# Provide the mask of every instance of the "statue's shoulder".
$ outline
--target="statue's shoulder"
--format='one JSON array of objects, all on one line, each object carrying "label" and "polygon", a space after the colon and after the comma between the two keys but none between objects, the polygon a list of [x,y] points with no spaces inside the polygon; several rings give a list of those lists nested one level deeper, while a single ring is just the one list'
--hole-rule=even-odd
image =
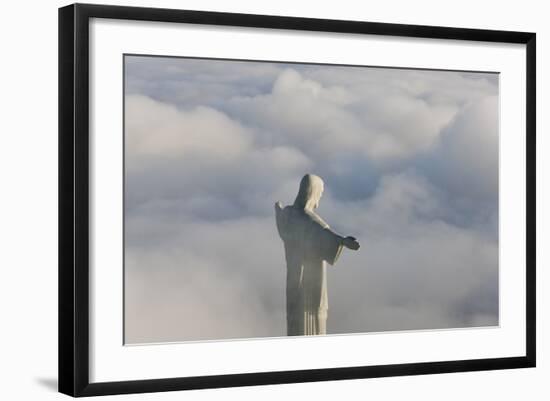
[{"label": "statue's shoulder", "polygon": [[299,221],[306,224],[311,225],[319,226],[322,228],[329,228],[329,226],[318,214],[313,211],[305,210],[301,208],[297,208],[292,205],[288,205],[280,210],[280,214],[289,221]]},{"label": "statue's shoulder", "polygon": [[307,217],[312,224],[315,224],[321,226],[321,228],[329,228],[329,226],[318,214],[313,211],[304,211],[307,216]]}]

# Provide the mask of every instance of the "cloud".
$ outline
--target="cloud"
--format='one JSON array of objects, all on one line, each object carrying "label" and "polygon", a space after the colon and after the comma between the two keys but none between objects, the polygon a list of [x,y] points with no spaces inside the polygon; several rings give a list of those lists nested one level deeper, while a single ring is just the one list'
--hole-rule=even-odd
[{"label": "cloud", "polygon": [[125,56],[125,82],[126,94],[145,94],[155,100],[176,105],[183,108],[200,104],[204,106],[217,107],[223,100],[238,94],[251,96],[270,90],[273,83],[280,71],[279,64],[197,59],[189,58],[183,59],[179,58],[161,57],[156,58],[135,56]]},{"label": "cloud", "polygon": [[449,205],[447,217],[457,225],[476,224],[480,227],[491,231],[496,237],[498,226],[499,154],[498,98],[494,96],[489,96],[467,104],[442,131],[437,142],[429,153],[419,160],[419,164],[423,174],[439,187],[446,197],[446,201]]},{"label": "cloud", "polygon": [[498,130],[498,97],[490,96],[479,100],[466,106],[442,131],[436,149],[431,152],[431,159],[438,164],[438,168],[431,169],[439,183],[457,195],[468,185],[470,195],[485,198],[494,198],[498,193]]},{"label": "cloud", "polygon": [[274,84],[271,92],[252,96],[233,96],[225,107],[244,121],[268,131],[277,130],[277,139],[298,146],[303,150],[309,146],[311,152],[325,158],[341,151],[362,153],[372,161],[380,163],[407,158],[433,145],[442,129],[466,103],[495,92],[495,87],[488,81],[477,81],[464,78],[464,74],[418,71],[404,71],[313,66],[309,68],[291,66],[281,72]]},{"label": "cloud", "polygon": [[244,127],[217,110],[207,107],[199,106],[189,111],[182,111],[173,106],[162,103],[141,95],[133,95],[126,98],[125,106],[127,115],[132,117],[127,119],[127,129],[130,134],[126,136],[127,140],[126,147],[129,159],[129,168],[135,168],[133,162],[135,158],[144,157],[166,157],[170,158],[191,157],[200,158],[205,155],[221,162],[238,157],[249,149],[251,141],[251,133]]},{"label": "cloud", "polygon": [[[170,240],[145,246],[127,248],[125,285],[128,290],[126,294],[126,341],[132,343],[249,337],[281,336],[285,334],[284,301],[284,268],[279,257],[283,246],[278,243],[271,219],[259,219],[245,219],[220,222],[179,224],[166,222],[161,227],[171,226]],[[139,222],[135,222],[131,229],[148,231],[158,223],[154,218],[145,217]]]},{"label": "cloud", "polygon": [[126,233],[126,341],[139,343],[285,335],[284,287],[286,270],[282,243],[276,232],[273,210],[274,201],[293,202],[301,176],[308,172],[319,174],[325,181],[326,189],[319,212],[337,232],[358,237],[362,246],[359,252],[345,251],[337,265],[329,269],[329,333],[495,325],[498,318],[498,79],[489,74],[183,59],[170,58],[126,57],[125,139],[126,151],[125,221]]},{"label": "cloud", "polygon": [[361,252],[344,254],[343,267],[337,265],[329,271],[331,308],[329,325],[334,332],[353,332],[473,326],[481,323],[480,315],[486,315],[483,325],[498,324],[498,242],[472,228],[461,228],[436,217],[446,210],[437,191],[426,179],[411,172],[384,177],[374,196],[365,201],[355,202],[342,205],[329,198],[326,213],[334,219],[333,227],[346,234],[350,233],[361,239]]},{"label": "cloud", "polygon": [[[334,201],[328,193],[319,210],[339,232],[356,235],[362,243],[361,251],[356,253],[345,251],[337,265],[329,268],[329,332],[337,333],[491,325],[498,324],[498,284],[497,243],[476,232],[451,225],[439,220],[426,220],[424,216],[441,207],[433,199],[426,181],[411,174],[386,177],[374,196],[367,201],[344,205]],[[155,214],[146,213],[138,219],[130,219],[128,228],[131,233],[140,233],[147,238],[156,238],[159,232],[163,238],[161,242],[149,241],[127,248],[127,330],[129,342],[172,341],[284,335],[284,295],[285,271],[283,247],[277,235],[273,216],[180,223],[176,221],[160,221]]]},{"label": "cloud", "polygon": [[223,113],[212,108],[198,107],[191,110],[179,110],[173,106],[141,95],[127,95],[126,100],[126,207],[131,213],[138,209],[152,213],[152,207],[159,207],[185,217],[207,217],[207,213],[214,213],[211,217],[222,218],[224,210],[229,218],[236,214],[254,213],[259,206],[265,210],[267,204],[258,205],[257,198],[267,199],[290,177],[294,177],[310,167],[311,162],[299,149],[282,146],[265,147],[253,144],[253,131]]}]

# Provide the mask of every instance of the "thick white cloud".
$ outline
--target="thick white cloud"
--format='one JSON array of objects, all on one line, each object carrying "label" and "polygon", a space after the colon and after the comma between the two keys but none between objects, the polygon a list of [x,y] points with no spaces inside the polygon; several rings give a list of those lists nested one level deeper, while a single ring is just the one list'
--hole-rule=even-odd
[{"label": "thick white cloud", "polygon": [[401,329],[468,326],[479,324],[479,315],[486,315],[484,325],[497,323],[498,297],[498,242],[473,228],[462,228],[438,218],[445,210],[445,204],[435,188],[425,178],[409,172],[384,177],[375,194],[366,200],[347,203],[335,202],[329,197],[320,209],[335,221],[334,228],[361,238],[361,252],[345,254],[345,265],[330,269],[331,293],[347,295],[332,297],[331,327],[334,332],[392,330]]},{"label": "thick white cloud", "polygon": [[139,247],[128,247],[126,255],[126,324],[127,342],[147,342],[273,336],[284,336],[284,285],[281,279],[284,275],[284,266],[279,262],[281,249],[270,219],[246,219],[180,224],[170,222],[158,223],[154,217],[146,217],[131,223],[130,230],[141,230],[148,234],[159,227],[170,232],[170,237],[160,242]]},{"label": "thick white cloud", "polygon": [[238,94],[245,95],[255,95],[271,88],[271,84],[281,70],[278,64],[194,59],[190,58],[184,60],[180,58],[169,58],[159,57],[154,60],[150,57],[126,56],[125,61],[125,84],[127,94],[145,94],[157,100],[185,107],[198,105],[215,106],[223,100]]},{"label": "thick white cloud", "polygon": [[127,120],[126,150],[130,161],[143,156],[177,158],[204,156],[210,159],[224,161],[238,157],[247,151],[250,147],[252,135],[247,129],[220,112],[208,107],[199,106],[189,111],[178,110],[175,106],[168,105],[140,95],[127,96],[125,103],[125,109]]},{"label": "thick white cloud", "polygon": [[329,157],[333,154],[347,151],[356,148],[369,139],[368,135],[361,135],[362,129],[359,119],[343,107],[348,101],[349,94],[345,89],[336,87],[327,89],[317,82],[303,78],[299,73],[292,69],[286,69],[277,78],[270,93],[251,97],[236,97],[231,99],[226,107],[233,114],[252,126],[256,127],[264,141],[272,141],[276,144],[295,147],[317,159]]},{"label": "thick white cloud", "polygon": [[[344,234],[352,234],[361,239],[361,252],[353,253],[345,251],[337,265],[329,268],[329,295],[330,303],[329,332],[336,333],[428,328],[458,327],[497,324],[498,286],[497,243],[475,231],[454,226],[439,220],[426,220],[425,216],[441,208],[431,192],[433,188],[421,177],[408,173],[385,177],[374,196],[364,201],[345,204],[334,201],[329,192],[321,205],[320,213],[333,223],[333,228]],[[146,236],[147,242],[127,248],[127,341],[134,342],[190,340],[284,335],[284,295],[285,271],[283,247],[277,235],[273,216],[209,221],[200,220],[182,223],[172,220],[161,221],[153,212],[128,221],[128,231]],[[186,319],[192,319],[196,324],[187,324]]]},{"label": "thick white cloud", "polygon": [[[457,73],[406,71],[325,67],[300,68],[288,67],[279,74],[270,92],[251,96],[242,96],[238,94],[230,99],[225,107],[232,113],[248,124],[259,127],[280,143],[290,144],[321,158],[332,157],[335,152],[360,152],[374,162],[382,163],[410,157],[430,147],[436,142],[441,131],[466,103],[492,93],[495,87],[488,82],[468,79]],[[448,86],[455,88],[454,94]]]},{"label": "thick white cloud", "polygon": [[128,95],[126,99],[126,152],[127,206],[131,212],[138,208],[153,213],[152,205],[182,215],[191,216],[201,210],[219,215],[225,209],[230,215],[247,212],[247,208],[258,208],[257,198],[270,196],[290,177],[294,177],[311,167],[311,161],[299,149],[286,146],[263,146],[253,143],[254,136],[252,131],[223,113],[210,108],[198,107],[191,110],[180,110],[175,107],[141,95]]},{"label": "thick white cloud", "polygon": [[258,63],[141,57],[127,58],[126,133],[126,333],[128,342],[176,341],[284,335],[284,264],[283,246],[276,232],[273,211],[274,201],[293,202],[301,175],[311,171],[325,178],[326,190],[319,212],[341,234],[358,236],[362,246],[358,253],[346,252],[329,274],[329,333],[491,325],[498,322],[498,239],[495,226],[498,219],[498,89],[494,75],[465,73]]},{"label": "thick white cloud", "polygon": [[498,97],[492,96],[484,98],[473,103],[468,104],[442,132],[436,148],[432,155],[432,159],[438,163],[438,169],[434,169],[438,174],[442,184],[451,189],[455,195],[459,195],[463,186],[467,185],[472,192],[481,197],[495,197],[498,193],[498,165],[499,161],[498,146],[499,137],[498,114]]}]

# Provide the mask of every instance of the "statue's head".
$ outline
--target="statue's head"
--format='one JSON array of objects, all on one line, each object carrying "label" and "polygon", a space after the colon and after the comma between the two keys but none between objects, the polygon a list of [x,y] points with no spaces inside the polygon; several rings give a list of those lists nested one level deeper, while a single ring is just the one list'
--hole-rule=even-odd
[{"label": "statue's head", "polygon": [[299,191],[295,200],[294,206],[305,209],[310,210],[316,209],[319,205],[319,202],[324,190],[324,185],[323,180],[319,176],[311,174],[306,174],[302,179],[300,183]]}]

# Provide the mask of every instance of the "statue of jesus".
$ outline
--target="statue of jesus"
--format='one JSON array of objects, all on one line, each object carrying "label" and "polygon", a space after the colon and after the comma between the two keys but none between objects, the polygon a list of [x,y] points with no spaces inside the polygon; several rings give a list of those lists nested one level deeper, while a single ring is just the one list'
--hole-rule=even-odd
[{"label": "statue of jesus", "polygon": [[283,207],[280,201],[275,204],[277,230],[284,244],[287,268],[286,293],[287,335],[311,335],[326,334],[326,327],[328,307],[326,269],[326,262],[332,265],[336,262],[344,246],[353,250],[359,249],[359,244],[353,236],[343,237],[331,230],[329,226],[315,211],[319,204],[324,188],[324,183],[320,177],[312,174],[307,174],[302,178],[297,196],[293,205]]}]

